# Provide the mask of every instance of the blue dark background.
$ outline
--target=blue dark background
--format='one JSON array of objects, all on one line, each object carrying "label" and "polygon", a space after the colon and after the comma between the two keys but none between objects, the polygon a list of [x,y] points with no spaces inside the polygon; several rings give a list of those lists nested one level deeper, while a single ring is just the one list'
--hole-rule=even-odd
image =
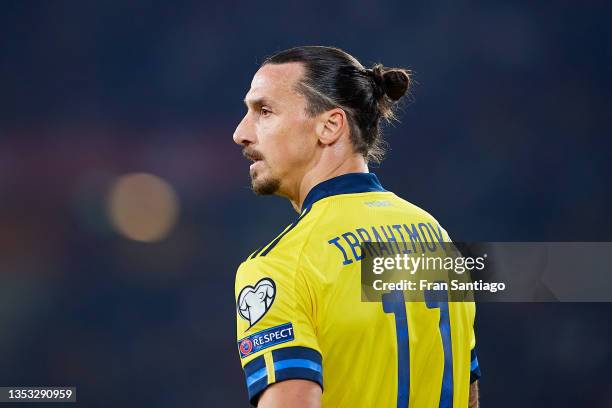
[{"label": "blue dark background", "polygon": [[[491,2],[479,1],[397,2],[356,0],[331,2],[85,1],[5,1],[0,7],[0,385],[77,385],[80,407],[137,407],[248,406],[235,343],[234,271],[244,257],[277,234],[295,216],[288,202],[275,197],[257,198],[249,191],[248,166],[231,136],[244,111],[242,99],[259,64],[267,55],[291,46],[316,44],[342,47],[368,66],[376,62],[413,69],[417,83],[411,101],[403,106],[400,123],[386,129],[390,150],[386,161],[373,170],[387,188],[434,214],[456,240],[507,241],[611,241],[612,234],[610,174],[612,91],[612,8],[609,2]],[[612,407],[612,355],[611,304],[551,304],[481,304],[477,314],[482,404],[488,407]],[[171,183],[180,200],[180,217],[169,235],[159,242],[143,243],[127,239],[113,230],[105,211],[107,190],[118,175],[147,171]]]}]

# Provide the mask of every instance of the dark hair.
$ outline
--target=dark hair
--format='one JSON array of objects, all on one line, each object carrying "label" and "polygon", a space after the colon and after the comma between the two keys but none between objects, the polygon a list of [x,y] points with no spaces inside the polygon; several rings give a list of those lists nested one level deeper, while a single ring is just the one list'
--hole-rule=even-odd
[{"label": "dark hair", "polygon": [[262,65],[295,62],[304,63],[305,75],[298,85],[298,91],[306,97],[308,114],[313,115],[338,107],[344,110],[348,118],[351,138],[355,151],[360,153],[369,161],[380,162],[384,155],[380,127],[381,118],[387,121],[395,119],[393,106],[407,91],[411,84],[411,71],[399,68],[389,68],[377,63],[370,69],[365,68],[352,56],[339,48],[320,46],[301,46],[282,51],[266,59]]}]

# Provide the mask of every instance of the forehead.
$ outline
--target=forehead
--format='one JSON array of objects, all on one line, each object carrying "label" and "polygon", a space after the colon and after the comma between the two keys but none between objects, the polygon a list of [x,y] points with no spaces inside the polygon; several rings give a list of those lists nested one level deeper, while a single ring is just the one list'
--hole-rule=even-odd
[{"label": "forehead", "polygon": [[251,83],[251,87],[245,98],[245,102],[250,103],[264,98],[274,100],[299,97],[300,95],[295,91],[295,86],[299,80],[303,77],[304,71],[303,64],[296,62],[281,64],[267,64],[261,67],[255,74]]}]

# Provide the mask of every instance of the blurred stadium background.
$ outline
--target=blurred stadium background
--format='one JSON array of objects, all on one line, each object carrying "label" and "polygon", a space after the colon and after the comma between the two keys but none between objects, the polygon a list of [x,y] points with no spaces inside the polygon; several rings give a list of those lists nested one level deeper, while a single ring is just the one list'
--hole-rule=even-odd
[{"label": "blurred stadium background", "polygon": [[[233,284],[235,267],[255,248],[274,237],[294,216],[288,203],[278,198],[254,198],[248,187],[248,164],[232,141],[232,132],[244,112],[242,100],[255,70],[266,55],[294,45],[315,44],[341,46],[367,64],[378,63],[412,68],[418,83],[398,125],[386,129],[391,148],[386,161],[374,170],[388,188],[434,214],[455,239],[491,241],[611,241],[610,138],[612,34],[610,2],[461,2],[378,2],[357,0],[328,3],[284,2],[6,1],[0,7],[0,385],[77,385],[80,407],[248,406],[235,346]],[[609,304],[483,304],[476,314],[484,407],[572,406],[611,407],[612,335]]]}]

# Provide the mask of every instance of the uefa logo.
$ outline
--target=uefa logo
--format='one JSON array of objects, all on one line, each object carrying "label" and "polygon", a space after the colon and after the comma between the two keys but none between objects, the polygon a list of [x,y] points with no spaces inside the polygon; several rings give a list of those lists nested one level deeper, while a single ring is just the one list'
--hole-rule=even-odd
[{"label": "uefa logo", "polygon": [[246,338],[241,341],[239,346],[240,350],[241,353],[246,356],[246,355],[250,354],[253,349],[253,345],[252,341],[248,338]]}]

